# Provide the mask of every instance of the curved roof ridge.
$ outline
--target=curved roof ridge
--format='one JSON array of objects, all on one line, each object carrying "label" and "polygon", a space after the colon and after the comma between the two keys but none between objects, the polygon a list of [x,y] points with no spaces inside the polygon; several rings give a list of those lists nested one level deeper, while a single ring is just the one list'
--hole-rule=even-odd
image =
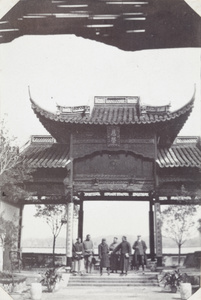
[{"label": "curved roof ridge", "polygon": [[32,105],[32,109],[35,110],[46,117],[50,118],[55,117],[53,118],[57,117],[58,118],[57,114],[47,110],[43,108],[37,103],[36,102],[31,96],[30,94],[30,101]]},{"label": "curved roof ridge", "polygon": [[183,106],[176,110],[170,112],[170,115],[175,114],[179,114],[179,115],[186,112],[190,107],[193,107],[195,98],[196,90],[196,85],[194,88],[194,91],[192,96],[190,100]]},{"label": "curved roof ridge", "polygon": [[[147,119],[143,114],[138,117],[138,122],[135,119],[134,122],[140,123],[152,123],[169,120],[181,115],[185,113],[191,108],[192,108],[194,103],[195,97],[195,89],[192,98],[182,107],[163,116],[159,116],[157,112],[153,113],[152,112],[153,118],[149,118]],[[56,121],[61,120],[65,122],[78,123],[84,120],[83,119],[80,115],[78,120],[77,120],[78,115],[72,116],[71,114],[68,119],[61,115],[57,115],[56,111],[55,113],[54,113],[43,108],[37,103],[33,99],[30,94],[30,101],[32,105],[33,110],[39,113],[47,118],[53,119]],[[91,123],[91,124],[95,123],[94,120],[94,112],[96,115],[96,111],[93,109],[91,114],[90,115],[85,121],[84,123]],[[100,123],[99,121],[101,120],[97,120],[99,124],[106,124],[104,123],[110,124],[111,122],[112,121],[105,117],[105,116],[106,111]],[[130,120],[124,123],[129,123],[133,123],[133,121],[129,119]],[[122,120],[121,125],[125,121],[122,114]],[[101,113],[100,109],[99,107],[98,115]],[[111,112],[110,112],[109,116],[112,116]],[[104,111],[103,107],[102,110]],[[106,120],[107,119],[107,122],[105,122]]]},{"label": "curved roof ridge", "polygon": [[72,130],[72,125],[88,125],[92,126],[97,125],[105,126],[116,125],[122,126],[126,125],[137,126],[146,126],[156,124],[157,128],[153,129],[161,136],[160,144],[167,144],[167,137],[169,137],[169,141],[173,142],[179,132],[191,113],[193,107],[195,96],[195,91],[193,97],[181,108],[173,112],[160,112],[160,110],[153,112],[150,114],[144,111],[140,113],[138,110],[134,109],[131,115],[130,113],[130,106],[116,107],[99,106],[94,108],[90,114],[84,111],[80,112],[80,111],[60,113],[55,112],[55,113],[48,111],[40,107],[30,96],[30,100],[32,104],[32,108],[34,112],[48,132],[58,141],[62,141],[66,140],[64,133],[64,126],[68,133]]}]

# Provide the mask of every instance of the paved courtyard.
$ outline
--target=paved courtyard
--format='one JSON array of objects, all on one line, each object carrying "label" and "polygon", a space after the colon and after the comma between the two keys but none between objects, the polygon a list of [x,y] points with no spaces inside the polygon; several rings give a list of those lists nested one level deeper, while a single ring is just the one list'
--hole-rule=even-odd
[{"label": "paved courtyard", "polygon": [[84,299],[95,300],[103,300],[104,298],[108,300],[136,299],[147,300],[158,300],[156,299],[164,300],[181,299],[179,293],[173,294],[168,292],[162,291],[160,287],[116,287],[111,288],[101,287],[84,288],[69,288],[61,289],[54,293],[43,293],[42,300],[47,300],[51,299],[60,300],[66,299],[75,300],[79,299],[86,300]]},{"label": "paved courtyard", "polygon": [[[80,299],[85,300],[104,300],[104,298],[108,300],[140,299],[141,300],[168,300],[181,299],[180,292],[172,293],[159,286],[117,286],[75,286],[67,286],[69,275],[63,272],[63,279],[60,283],[60,288],[56,291],[52,293],[47,292],[47,287],[43,286],[43,291],[42,296],[40,300],[76,300]],[[15,295],[11,298],[5,293],[2,294],[2,290],[0,288],[0,300],[31,300],[30,287],[31,282],[38,282],[40,277],[39,272],[25,272],[23,275],[27,276],[27,289],[22,292]],[[201,288],[198,292],[187,300],[196,300],[201,299]]]},{"label": "paved courtyard", "polygon": [[[104,300],[104,298],[108,300],[138,299],[143,300],[167,300],[182,299],[179,292],[174,294],[163,290],[159,287],[121,287],[114,288],[98,287],[82,288],[84,287],[76,288],[70,288],[66,287],[59,290],[53,293],[46,292],[44,289],[41,300],[75,300],[81,299],[84,300]],[[29,291],[20,295],[16,299],[16,295],[12,298],[7,294],[3,293],[0,288],[0,300],[9,300],[13,299],[24,300],[31,300],[31,296]],[[201,300],[201,288],[195,294],[191,296],[188,300]]]}]

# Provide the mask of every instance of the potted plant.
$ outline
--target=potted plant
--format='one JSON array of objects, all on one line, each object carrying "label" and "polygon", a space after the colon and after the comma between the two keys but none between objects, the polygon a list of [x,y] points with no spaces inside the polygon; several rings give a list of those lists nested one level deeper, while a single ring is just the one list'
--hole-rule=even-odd
[{"label": "potted plant", "polygon": [[162,277],[160,280],[164,285],[164,287],[170,287],[172,293],[176,293],[178,288],[179,286],[180,288],[180,284],[184,282],[187,282],[187,277],[188,277],[186,273],[183,274],[179,271],[181,270],[173,270],[175,271],[166,272]]},{"label": "potted plant", "polygon": [[59,274],[57,269],[53,268],[54,269],[49,269],[44,273],[46,274],[42,274],[42,280],[40,281],[42,285],[46,285],[49,292],[53,292],[58,288],[58,284],[62,278],[61,274]]},{"label": "potted plant", "polygon": [[11,273],[13,272],[7,271],[3,271],[5,272],[0,272],[0,288],[1,286],[4,290],[6,292],[14,299],[21,299],[21,294],[24,289],[26,289],[26,277],[25,277],[21,275]]}]

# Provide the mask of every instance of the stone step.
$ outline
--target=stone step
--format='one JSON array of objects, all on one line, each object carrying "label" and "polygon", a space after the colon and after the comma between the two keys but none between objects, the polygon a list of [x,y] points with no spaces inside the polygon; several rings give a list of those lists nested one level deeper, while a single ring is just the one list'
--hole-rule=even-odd
[{"label": "stone step", "polygon": [[73,280],[89,280],[87,281],[94,280],[126,280],[124,279],[131,280],[135,280],[139,281],[144,280],[142,281],[149,280],[156,280],[157,278],[157,276],[143,276],[145,275],[139,276],[128,276],[130,275],[124,276],[109,276],[106,274],[101,275],[103,276],[97,275],[99,276],[84,276],[86,275],[80,276],[81,275],[74,276],[70,276],[70,279]]},{"label": "stone step", "polygon": [[69,280],[70,284],[71,282],[73,283],[77,283],[84,282],[89,283],[104,282],[119,283],[123,282],[134,283],[154,283],[159,281],[155,280],[125,280],[127,279],[123,280],[103,280],[99,279],[101,280],[90,280],[92,281],[86,280]]},{"label": "stone step", "polygon": [[157,275],[145,274],[146,275],[138,274],[129,274],[126,276],[120,276],[120,274],[112,274],[109,276],[106,274],[101,275],[96,273],[97,274],[88,274],[81,276],[75,276],[71,275],[69,281],[68,286],[70,287],[83,286],[87,287],[92,286],[158,286],[158,284]]},{"label": "stone step", "polygon": [[73,278],[79,278],[77,277],[86,278],[98,278],[102,277],[111,278],[143,278],[157,278],[158,273],[151,274],[133,273],[128,273],[125,277],[125,273],[124,275],[119,274],[121,273],[113,274],[112,272],[109,276],[106,272],[104,274],[104,271],[102,276],[101,277],[99,273],[91,274],[83,274],[82,276],[78,275],[75,276],[71,274],[70,277]]},{"label": "stone step", "polygon": [[158,279],[156,278],[133,278],[129,277],[131,278],[125,276],[123,277],[117,278],[105,277],[101,276],[96,278],[88,278],[80,276],[78,278],[78,276],[76,277],[70,277],[70,280],[73,281],[101,281],[99,280],[104,281],[126,281],[124,280],[131,281],[140,282],[144,281],[142,282],[149,281],[154,281]]},{"label": "stone step", "polygon": [[124,286],[153,286],[151,287],[155,286],[159,286],[158,285],[157,281],[156,283],[146,283],[142,284],[136,283],[129,283],[125,282],[119,283],[115,282],[117,283],[104,282],[106,283],[101,282],[91,283],[71,283],[69,282],[68,286],[71,287],[84,286],[82,287],[96,286],[100,286],[98,287],[104,286],[102,287],[107,286],[119,286],[117,287]]}]

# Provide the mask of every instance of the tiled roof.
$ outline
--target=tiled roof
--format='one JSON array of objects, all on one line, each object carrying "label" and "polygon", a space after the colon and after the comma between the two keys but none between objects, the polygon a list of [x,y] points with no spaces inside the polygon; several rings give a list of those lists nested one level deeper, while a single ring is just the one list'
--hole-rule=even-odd
[{"label": "tiled roof", "polygon": [[201,151],[198,147],[194,146],[186,146],[179,145],[181,146],[174,146],[174,144],[171,148],[167,149],[168,148],[159,149],[158,152],[158,157],[156,161],[161,168],[174,167],[201,167]]},{"label": "tiled roof", "polygon": [[46,145],[42,144],[32,145],[32,144],[25,149],[22,154],[26,157],[26,161],[29,163],[30,167],[41,168],[65,168],[67,164],[68,158],[69,149],[68,145],[54,143],[56,144],[52,144]]},{"label": "tiled roof", "polygon": [[[65,168],[67,164],[69,157],[69,150],[68,145],[56,143],[52,144],[33,143],[29,146],[23,151],[23,155],[25,155],[26,159],[30,165],[30,166],[40,168]],[[164,148],[158,150],[158,157],[156,161],[160,168],[175,167],[201,167],[201,150],[195,145],[189,145],[191,146],[183,145],[179,145],[177,146],[173,145],[170,149]]]},{"label": "tiled roof", "polygon": [[155,112],[152,113],[148,112],[140,114],[136,106],[107,106],[94,106],[91,114],[76,113],[74,114],[57,114],[51,113],[41,108],[31,99],[33,109],[37,116],[40,117],[58,122],[62,122],[72,124],[94,124],[105,125],[142,124],[148,124],[164,122],[176,119],[181,116],[187,114],[189,115],[193,107],[194,96],[186,105],[179,109],[173,112],[169,112],[165,113]]}]

